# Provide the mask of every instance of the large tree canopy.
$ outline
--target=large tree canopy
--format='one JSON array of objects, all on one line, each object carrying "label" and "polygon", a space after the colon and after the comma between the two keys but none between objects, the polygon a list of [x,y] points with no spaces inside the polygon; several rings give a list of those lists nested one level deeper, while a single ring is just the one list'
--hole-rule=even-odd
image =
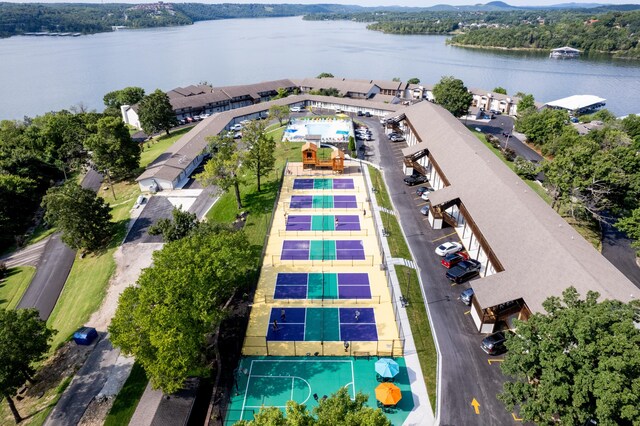
[{"label": "large tree canopy", "polygon": [[113,234],[113,227],[109,205],[92,191],[84,188],[71,180],[62,186],[51,188],[43,198],[42,205],[45,209],[45,220],[62,231],[62,240],[73,249],[83,249],[89,251],[96,251],[104,247],[109,241]]},{"label": "large tree canopy", "polygon": [[136,87],[125,87],[124,89],[113,91],[104,95],[103,100],[106,107],[105,113],[120,116],[120,107],[123,105],[133,105],[141,101],[145,94],[144,88]]},{"label": "large tree canopy", "polygon": [[266,175],[275,168],[275,152],[276,144],[273,137],[266,135],[265,131],[266,125],[263,121],[252,121],[243,128],[243,141],[245,142],[247,151],[244,158],[244,163],[249,170],[253,171],[257,179],[257,187],[258,193],[261,189],[261,177]]},{"label": "large tree canopy", "polygon": [[40,319],[38,311],[34,309],[6,310],[0,308],[0,396],[6,398],[16,422],[20,422],[21,418],[14,404],[12,397],[26,381],[31,381],[34,372],[33,365],[42,359],[49,349],[49,342],[54,332],[46,327],[46,323]]},{"label": "large tree canopy", "polygon": [[390,420],[384,415],[380,409],[375,409],[367,406],[368,395],[359,392],[353,401],[346,388],[342,388],[313,409],[313,416],[304,404],[299,404],[293,401],[288,401],[285,412],[276,407],[262,408],[252,421],[239,421],[235,426],[369,426],[391,426]]},{"label": "large tree canopy", "polygon": [[175,241],[187,236],[197,228],[199,223],[196,214],[184,211],[180,208],[174,208],[172,212],[172,219],[164,218],[160,220],[148,229],[148,233],[151,235],[162,235],[165,242]]},{"label": "large tree canopy", "polygon": [[464,85],[463,81],[452,76],[443,76],[439,82],[434,85],[433,89],[433,93],[436,102],[452,113],[456,117],[460,117],[467,114],[468,110],[471,105],[473,99],[472,95]]},{"label": "large tree canopy", "polygon": [[516,333],[508,338],[506,344],[508,351],[502,364],[502,372],[513,379],[504,384],[504,392],[498,396],[511,409],[518,405],[520,415],[524,420],[544,424],[582,425],[589,419],[595,419],[600,426],[640,424],[640,331],[636,327],[640,305],[636,300],[629,304],[608,300],[598,302],[599,294],[591,291],[583,301],[575,289],[571,287],[563,292],[562,298],[552,297],[546,300],[543,305],[547,313],[535,313],[526,321],[516,321]]},{"label": "large tree canopy", "polygon": [[197,175],[195,178],[205,186],[214,185],[220,188],[221,191],[227,192],[233,187],[235,195],[238,209],[242,209],[242,203],[240,191],[240,185],[242,182],[242,177],[240,173],[240,168],[243,162],[244,155],[240,150],[232,137],[223,135],[218,135],[208,138],[209,144],[209,150],[212,154],[212,158],[205,164],[203,172]]},{"label": "large tree canopy", "polygon": [[126,127],[120,118],[113,117],[103,117],[97,123],[97,133],[89,137],[87,141],[87,146],[91,151],[91,158],[98,171],[106,171],[111,175],[120,178],[128,176],[139,167],[140,157],[140,147],[132,139]]},{"label": "large tree canopy", "polygon": [[243,232],[232,232],[205,227],[194,235],[166,244],[164,248],[153,255],[153,266],[143,271],[135,287],[128,287],[120,297],[118,309],[109,328],[114,345],[120,347],[124,353],[132,355],[141,363],[155,387],[168,394],[181,388],[185,379],[197,369],[206,365],[205,354],[207,334],[211,333],[223,318],[222,306],[234,290],[245,283],[246,276],[253,267],[245,261],[250,255],[248,242]]},{"label": "large tree canopy", "polygon": [[139,103],[138,112],[140,122],[144,132],[149,135],[164,130],[168,136],[171,127],[177,125],[177,120],[167,94],[158,89],[152,93],[144,97]]}]

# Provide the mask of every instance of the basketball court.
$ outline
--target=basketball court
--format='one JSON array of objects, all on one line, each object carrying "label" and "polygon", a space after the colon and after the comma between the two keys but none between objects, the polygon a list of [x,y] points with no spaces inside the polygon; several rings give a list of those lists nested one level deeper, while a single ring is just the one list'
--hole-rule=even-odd
[{"label": "basketball court", "polygon": [[[304,356],[306,357],[249,357],[242,359],[235,372],[237,381],[224,424],[230,426],[240,420],[251,420],[261,407],[275,407],[285,410],[287,401],[292,400],[305,405],[311,411],[325,396],[329,396],[341,388],[346,388],[352,399],[359,391],[370,395],[366,405],[373,407],[377,406],[374,394],[375,387],[380,384],[376,378],[374,365],[378,358],[324,357]],[[404,420],[413,407],[413,403],[407,370],[403,358],[397,358],[401,372],[394,378],[394,382],[401,390],[402,398],[396,406],[384,411],[394,425],[401,425]]]}]

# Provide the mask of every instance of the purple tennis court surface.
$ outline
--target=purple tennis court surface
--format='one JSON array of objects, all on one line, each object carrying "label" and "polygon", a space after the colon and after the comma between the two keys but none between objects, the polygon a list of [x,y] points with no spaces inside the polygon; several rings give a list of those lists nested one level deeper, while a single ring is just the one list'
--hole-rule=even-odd
[{"label": "purple tennis court surface", "polygon": [[377,341],[378,337],[375,319],[375,313],[373,308],[305,308],[275,307],[271,309],[267,336],[267,340],[272,341]]},{"label": "purple tennis court surface", "polygon": [[293,190],[308,190],[319,189],[323,190],[332,189],[341,189],[346,190],[351,189],[355,189],[353,179],[349,178],[334,179],[326,178],[295,178],[293,186]]},{"label": "purple tennis court surface", "polygon": [[290,203],[290,208],[295,209],[325,208],[329,209],[333,208],[338,209],[357,209],[358,207],[355,195],[318,196],[308,195],[292,195]]},{"label": "purple tennis court surface", "polygon": [[362,240],[285,240],[282,247],[281,256],[281,260],[364,260],[366,259]]},{"label": "purple tennis court surface", "polygon": [[357,231],[361,230],[359,216],[355,215],[288,215],[286,221],[286,231]]},{"label": "purple tennis court surface", "polygon": [[369,278],[367,273],[319,273],[278,273],[274,293],[274,299],[371,299],[371,292]]}]

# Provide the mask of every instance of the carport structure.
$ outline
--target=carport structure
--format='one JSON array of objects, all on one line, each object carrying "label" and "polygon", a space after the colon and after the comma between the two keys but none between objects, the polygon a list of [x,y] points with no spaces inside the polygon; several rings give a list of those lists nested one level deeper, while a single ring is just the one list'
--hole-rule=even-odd
[{"label": "carport structure", "polygon": [[429,224],[436,229],[449,225],[453,228],[472,256],[483,264],[481,278],[472,282],[475,294],[472,304],[471,315],[480,332],[492,332],[497,323],[503,321],[509,324],[513,318],[526,319],[533,312],[543,311],[542,302],[550,296],[560,296],[564,289],[572,285],[583,295],[590,291],[598,291],[602,298],[615,299],[627,302],[637,297],[638,289],[611,264],[466,128],[462,123],[441,107],[427,102],[423,102],[403,109],[403,125],[409,146],[403,152],[405,159],[405,170],[409,171],[408,164],[420,163],[435,190],[430,195]]}]

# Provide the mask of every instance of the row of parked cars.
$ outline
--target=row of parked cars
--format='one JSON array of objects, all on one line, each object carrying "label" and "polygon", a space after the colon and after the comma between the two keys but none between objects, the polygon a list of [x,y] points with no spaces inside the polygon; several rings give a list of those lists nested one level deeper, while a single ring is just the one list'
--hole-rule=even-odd
[{"label": "row of parked cars", "polygon": [[[437,247],[435,251],[437,255],[442,256],[441,263],[447,270],[446,276],[450,281],[459,284],[463,283],[471,279],[479,276],[482,264],[479,261],[471,259],[461,243],[453,241],[444,243]],[[507,351],[505,343],[510,333],[513,333],[509,330],[500,330],[485,337],[480,344],[481,349],[486,353],[490,355],[499,355]],[[465,305],[470,306],[474,295],[474,290],[470,287],[461,292],[460,299]]]},{"label": "row of parked cars", "polygon": [[178,121],[179,125],[184,125],[190,123],[201,121],[211,116],[211,114],[207,113],[205,113],[200,115],[196,115],[192,117],[186,117],[183,119],[179,119]]},{"label": "row of parked cars", "polygon": [[[457,284],[461,284],[479,276],[482,266],[480,262],[471,258],[461,242],[451,241],[439,245],[435,250],[436,255],[441,257],[440,264],[447,269],[445,275],[449,281]],[[499,355],[507,351],[505,344],[508,335],[513,332],[509,330],[501,330],[486,336],[482,341],[480,345],[483,351],[490,355]],[[415,194],[425,201],[429,202],[429,196],[435,190],[427,186],[420,186],[415,190]],[[470,306],[474,295],[473,288],[469,287],[461,292],[459,298],[465,305]],[[405,177],[404,182],[408,185],[414,185],[418,183],[427,183],[428,179],[424,175],[414,174],[415,175]],[[429,203],[421,208],[420,212],[426,216],[429,212]]]},{"label": "row of parked cars", "polygon": [[373,135],[370,129],[365,126],[360,126],[355,129],[355,135],[357,139],[361,139],[364,140],[369,141],[373,140]]}]

